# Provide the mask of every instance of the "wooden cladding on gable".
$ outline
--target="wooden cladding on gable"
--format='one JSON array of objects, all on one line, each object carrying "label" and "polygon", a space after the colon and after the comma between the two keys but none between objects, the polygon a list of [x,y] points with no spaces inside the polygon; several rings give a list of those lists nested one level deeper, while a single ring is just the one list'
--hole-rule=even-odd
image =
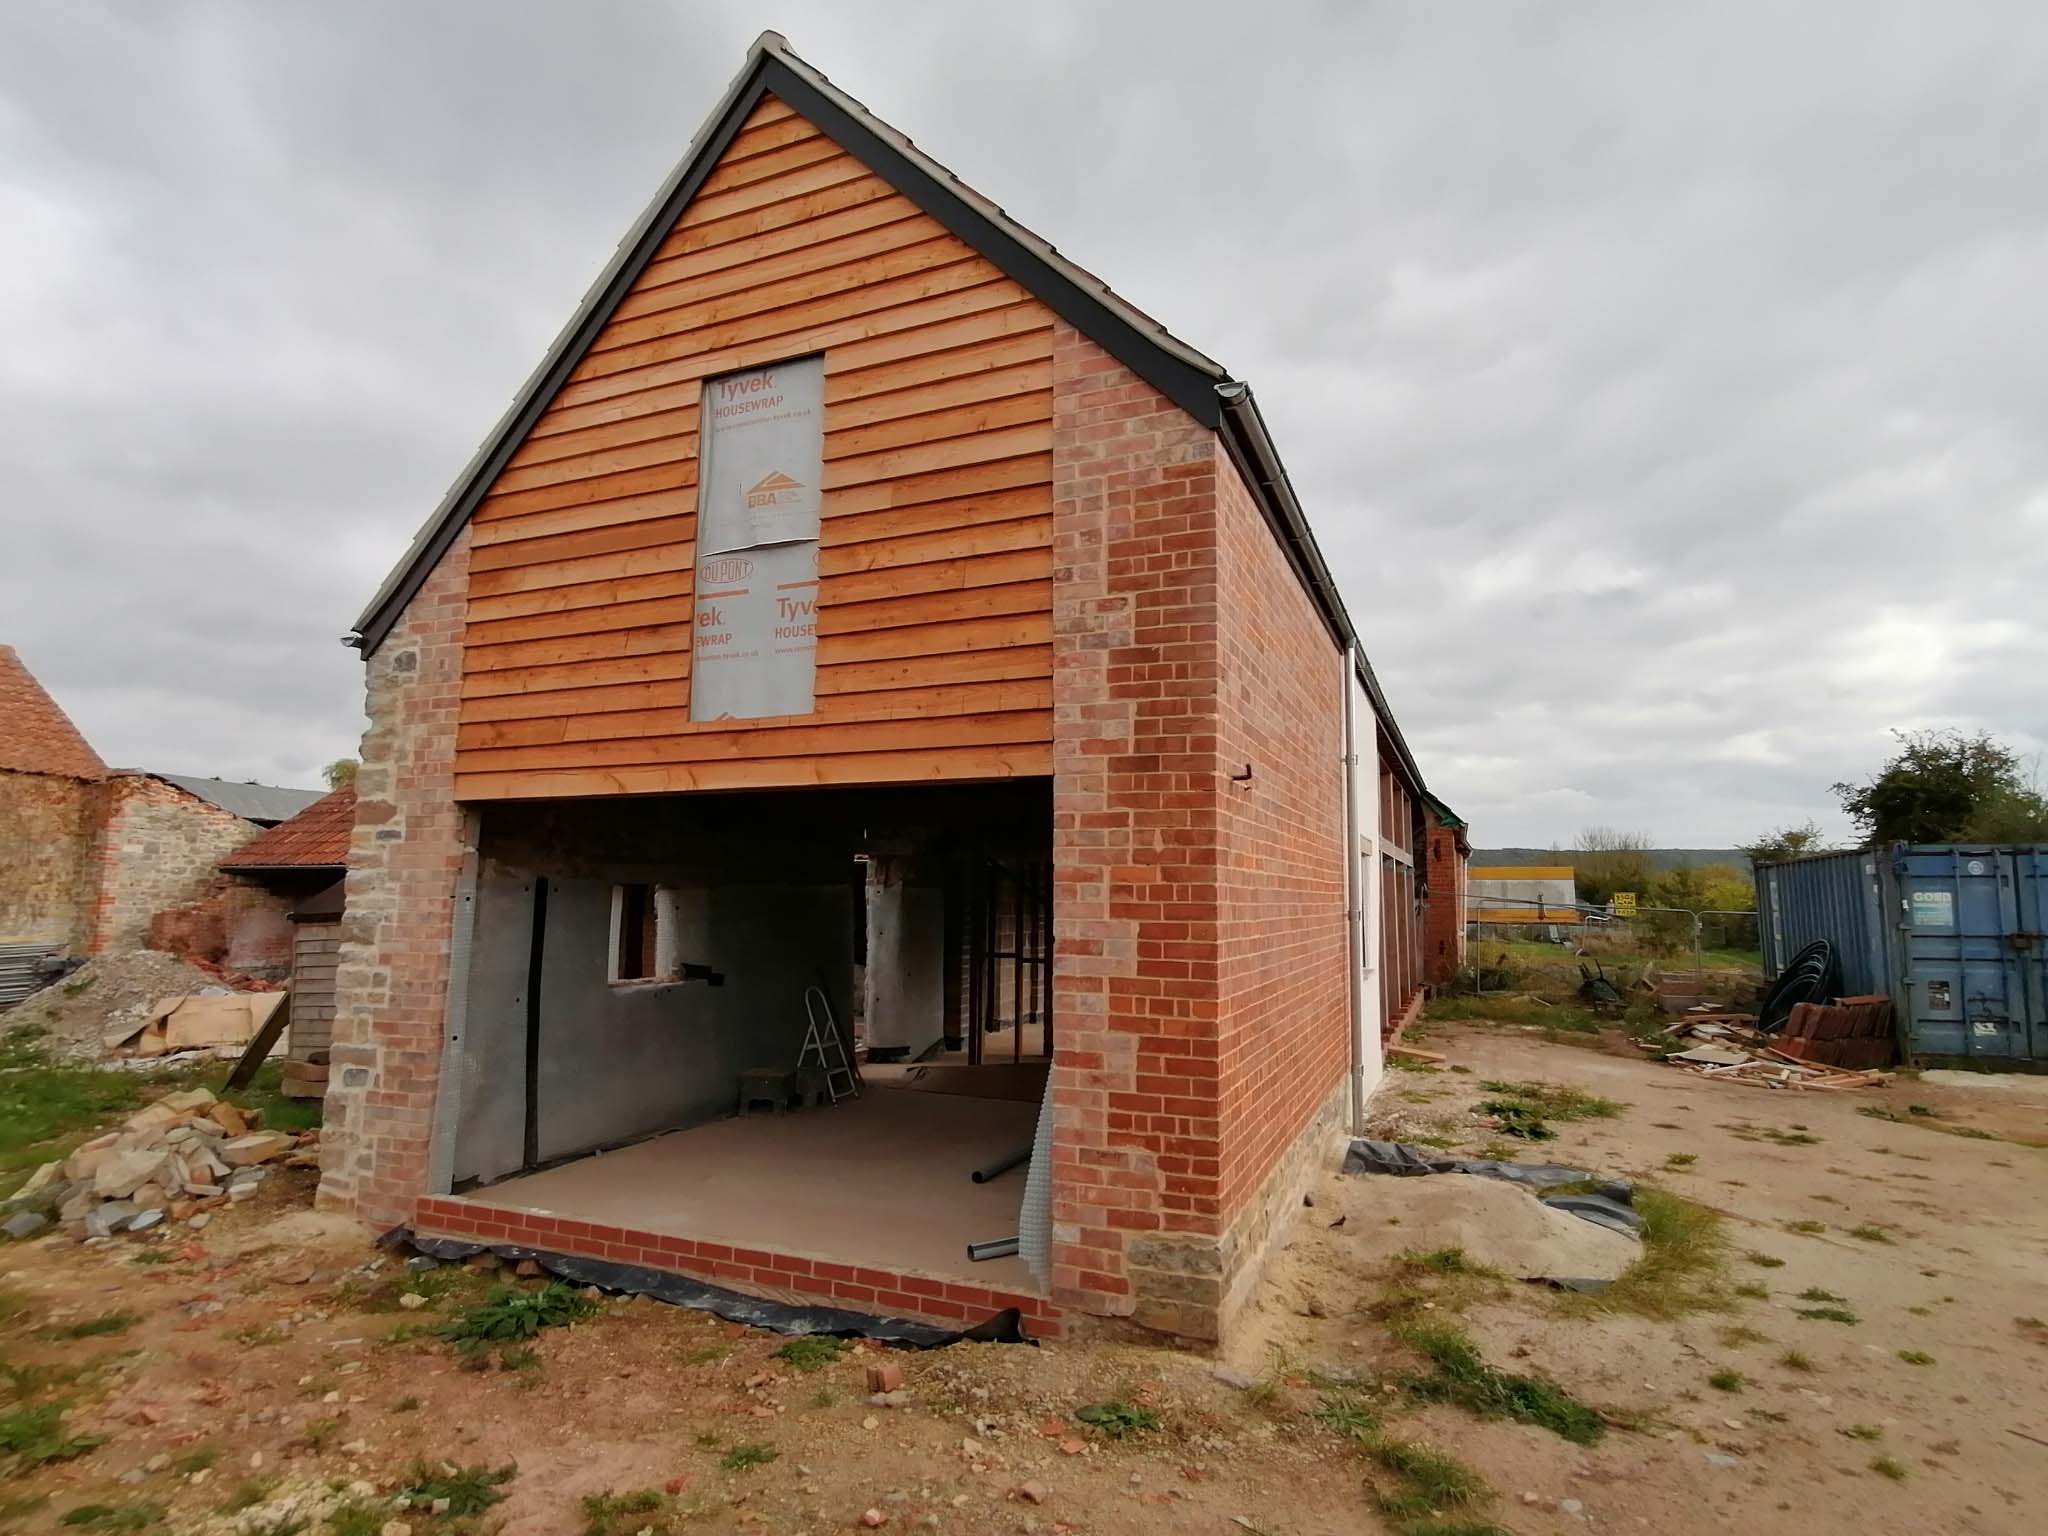
[{"label": "wooden cladding on gable", "polygon": [[[1002,777],[1051,772],[1051,315],[1014,282],[780,102],[764,99],[481,503],[473,519],[456,788],[462,799],[604,795],[699,789]],[[820,351],[825,357],[825,460],[815,712],[798,718],[692,723],[689,711],[699,400],[706,378]]]}]

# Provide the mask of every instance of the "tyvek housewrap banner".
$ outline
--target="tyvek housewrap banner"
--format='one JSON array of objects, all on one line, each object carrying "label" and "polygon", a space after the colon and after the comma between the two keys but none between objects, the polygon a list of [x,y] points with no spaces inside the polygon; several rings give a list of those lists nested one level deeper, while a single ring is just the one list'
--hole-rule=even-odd
[{"label": "tyvek housewrap banner", "polygon": [[814,708],[817,572],[823,441],[822,358],[727,375],[707,383],[702,415],[698,534],[690,716],[696,721],[810,714]]}]

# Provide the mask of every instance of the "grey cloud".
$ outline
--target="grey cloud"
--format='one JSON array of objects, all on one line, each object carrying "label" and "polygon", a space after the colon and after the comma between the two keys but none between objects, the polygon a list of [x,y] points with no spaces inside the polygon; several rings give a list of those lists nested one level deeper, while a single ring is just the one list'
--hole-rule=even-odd
[{"label": "grey cloud", "polygon": [[1252,380],[1429,780],[1491,843],[1564,841],[1589,821],[1644,828],[1665,842],[1708,845],[1826,810],[1825,785],[1876,763],[1892,726],[1956,723],[2047,746],[2048,467],[2038,427],[2048,403],[2048,125],[2048,24],[2034,7],[1540,5],[851,7],[249,4],[17,7],[0,59],[0,464],[8,479],[0,624],[111,759],[302,783],[360,732],[359,669],[336,640],[583,291],[763,25],[776,25],[828,73],[1177,331]]}]

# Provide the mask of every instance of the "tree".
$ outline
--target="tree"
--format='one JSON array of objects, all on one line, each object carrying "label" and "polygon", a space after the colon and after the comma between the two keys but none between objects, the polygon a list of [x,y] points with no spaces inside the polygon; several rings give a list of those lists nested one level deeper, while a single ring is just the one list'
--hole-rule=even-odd
[{"label": "tree", "polygon": [[1643,892],[1652,876],[1652,865],[1647,853],[1651,842],[1646,834],[1620,831],[1605,827],[1590,827],[1581,832],[1574,843],[1573,863],[1578,901],[1591,905],[1605,905],[1617,890]]},{"label": "tree", "polygon": [[1826,837],[1819,825],[1810,819],[1801,825],[1777,828],[1750,843],[1739,845],[1753,864],[1780,861],[1829,851]]},{"label": "tree", "polygon": [[1953,730],[1893,733],[1900,747],[1879,773],[1865,784],[1837,783],[1832,788],[1868,843],[1909,842],[1949,842],[1973,838],[1972,825],[2025,826],[2048,813],[2048,805],[2023,772],[2020,755],[1984,731],[1970,737]]},{"label": "tree", "polygon": [[358,760],[351,758],[343,758],[328,764],[322,771],[322,775],[331,790],[354,784],[359,766]]}]

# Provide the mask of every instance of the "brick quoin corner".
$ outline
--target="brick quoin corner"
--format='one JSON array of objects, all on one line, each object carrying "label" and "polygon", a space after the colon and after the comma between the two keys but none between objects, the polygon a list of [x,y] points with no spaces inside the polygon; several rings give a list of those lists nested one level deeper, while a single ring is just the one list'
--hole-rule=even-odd
[{"label": "brick quoin corner", "polygon": [[1203,1339],[1219,1338],[1253,1277],[1267,1241],[1341,1120],[1348,1048],[1340,657],[1215,437],[1064,322],[1054,347],[1054,670],[1055,1070],[1053,1297],[1062,1307]]}]

